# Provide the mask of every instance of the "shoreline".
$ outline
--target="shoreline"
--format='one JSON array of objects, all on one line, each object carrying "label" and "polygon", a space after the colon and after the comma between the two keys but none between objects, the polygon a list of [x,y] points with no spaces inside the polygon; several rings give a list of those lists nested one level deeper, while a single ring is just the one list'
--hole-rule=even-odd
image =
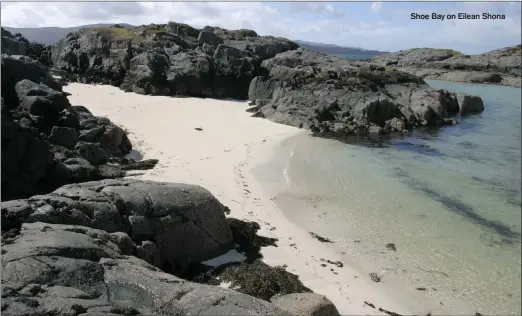
[{"label": "shoreline", "polygon": [[[342,259],[348,255],[342,255],[313,237],[304,229],[286,218],[252,172],[254,168],[272,160],[277,145],[291,137],[308,133],[308,131],[258,118],[251,118],[247,111],[247,102],[225,100],[147,96],[124,92],[113,86],[71,84],[63,88],[71,94],[70,99],[72,104],[84,105],[96,115],[105,116],[129,131],[129,138],[143,159],[155,158],[159,160],[157,168],[130,176],[135,179],[196,184],[204,187],[232,210],[230,216],[238,219],[258,222],[261,227],[258,234],[278,239],[277,246],[261,248],[264,262],[272,266],[286,266],[287,271],[298,275],[303,284],[315,292],[326,296],[334,303],[341,314],[386,314],[385,310],[401,314],[423,314],[443,312],[438,301],[423,298],[421,294],[398,300],[394,284],[378,285],[358,269]],[[325,264],[327,260],[334,262],[342,262],[342,267]]]},{"label": "shoreline", "polygon": [[[412,314],[413,310],[408,306],[401,306],[378,288],[367,276],[359,275],[358,271],[346,265],[342,268],[335,267],[337,275],[322,266],[321,258],[333,261],[342,261],[341,257],[332,250],[314,238],[307,232],[285,218],[283,214],[265,193],[250,171],[256,165],[267,161],[272,157],[274,145],[288,137],[305,132],[297,128],[274,123],[268,120],[252,118],[245,111],[248,107],[246,102],[188,98],[177,99],[168,97],[146,96],[123,92],[117,88],[109,86],[93,86],[82,84],[70,84],[63,89],[70,94],[71,103],[86,106],[96,115],[105,116],[129,131],[129,137],[144,159],[152,157],[159,159],[158,167],[131,177],[137,179],[196,184],[206,188],[232,210],[230,216],[240,219],[259,222],[261,228],[258,234],[269,237],[278,238],[278,247],[262,247],[263,261],[271,266],[286,265],[288,271],[298,275],[305,286],[317,293],[325,295],[334,303],[341,314],[375,314],[378,310],[364,304],[364,301],[372,302],[376,307],[402,314]],[[173,120],[165,116],[166,107],[179,106],[178,111],[172,109]],[[219,121],[220,115],[224,117],[232,115],[232,120],[226,124]],[[234,139],[222,137],[227,134],[240,132],[238,128],[246,132],[234,135]],[[206,121],[199,111],[204,109],[213,113],[206,112]],[[168,125],[175,126],[167,136]],[[157,122],[151,122],[148,118],[157,118]],[[212,128],[223,128],[212,133]],[[166,137],[170,142],[165,144]]]}]

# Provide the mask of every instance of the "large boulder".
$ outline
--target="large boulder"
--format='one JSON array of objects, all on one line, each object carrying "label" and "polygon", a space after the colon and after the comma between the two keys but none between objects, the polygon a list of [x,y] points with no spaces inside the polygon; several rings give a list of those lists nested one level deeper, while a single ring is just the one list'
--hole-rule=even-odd
[{"label": "large boulder", "polygon": [[212,258],[228,250],[232,245],[232,235],[224,214],[225,208],[211,193],[201,187],[183,184],[144,182],[133,180],[105,180],[101,181],[66,185],[48,195],[35,196],[27,200],[17,200],[2,203],[2,231],[20,227],[21,223],[40,222],[63,224],[82,225],[110,232],[126,232],[136,244],[148,241],[153,243],[159,252],[160,258],[156,261],[157,265],[168,271],[182,271],[192,264]]},{"label": "large boulder", "polygon": [[18,235],[14,234],[6,234],[2,236],[2,315],[9,315],[235,315],[291,315],[271,304],[231,290],[188,282],[172,275],[165,273],[144,261],[128,255],[134,246],[122,232],[111,233],[82,226],[58,225],[43,223],[23,224]]},{"label": "large boulder", "polygon": [[293,293],[274,297],[270,301],[276,306],[296,316],[341,316],[333,303],[327,298],[325,296],[314,293]]},{"label": "large boulder", "polygon": [[49,145],[36,129],[32,127],[33,123],[28,115],[24,117],[16,116],[9,112],[2,106],[1,124],[2,150],[1,158],[2,162],[1,172],[2,190],[2,200],[27,197],[38,193],[52,190],[66,183],[69,176],[67,169],[57,161],[55,161]]},{"label": "large boulder", "polygon": [[206,31],[201,31],[198,36],[198,45],[202,46],[206,44],[214,48],[216,48],[221,44],[223,44],[223,41],[219,36],[212,32]]},{"label": "large boulder", "polygon": [[143,53],[130,60],[130,68],[126,74],[124,81],[121,86],[122,90],[130,91],[141,94],[168,95],[169,91],[167,87],[167,71],[169,67],[169,63],[168,59],[165,55],[157,53]]},{"label": "large boulder", "polygon": [[212,59],[204,53],[199,51],[189,51],[185,52],[182,52],[170,57],[170,67],[167,73],[167,78],[168,86],[172,95],[187,95],[201,97],[209,97],[213,96],[213,90],[211,85],[212,79],[211,70],[212,72]]},{"label": "large boulder", "polygon": [[62,92],[53,89],[42,83],[39,84],[26,79],[16,82],[15,88],[20,106],[27,110],[31,115],[46,117],[53,117],[63,110],[70,106],[67,96]]},{"label": "large boulder", "polygon": [[215,74],[214,81],[214,95],[221,97],[228,97],[246,100],[250,82],[254,76],[256,71],[256,65],[257,61],[249,52],[232,47],[220,44],[213,55],[213,61]]},{"label": "large boulder", "polygon": [[479,97],[467,94],[461,93],[457,93],[456,96],[461,115],[478,113],[484,111],[484,105],[482,99]]},{"label": "large boulder", "polygon": [[42,83],[54,90],[61,92],[62,88],[61,84],[50,75],[48,68],[39,62],[25,56],[12,56],[2,55],[1,60],[1,72],[2,76],[1,85],[2,90],[1,94],[4,99],[4,102],[9,105],[18,103],[18,97],[14,86],[20,81],[26,79],[38,84]]}]

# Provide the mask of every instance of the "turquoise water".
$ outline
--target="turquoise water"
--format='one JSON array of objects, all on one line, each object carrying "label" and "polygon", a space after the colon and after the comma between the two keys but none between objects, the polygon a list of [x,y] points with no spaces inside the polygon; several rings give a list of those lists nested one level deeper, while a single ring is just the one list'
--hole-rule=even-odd
[{"label": "turquoise water", "polygon": [[[407,137],[392,140],[380,147],[349,145],[336,141],[303,136],[286,140],[276,154],[277,164],[262,166],[255,173],[259,175],[269,168],[278,170],[280,180],[286,183],[282,186],[266,186],[268,191],[275,196],[275,201],[288,218],[306,229],[336,241],[332,246],[341,253],[346,252],[345,260],[367,272],[375,271],[383,275],[383,283],[394,281],[414,290],[418,287],[427,288],[426,295],[438,298],[447,310],[462,312],[458,302],[465,302],[469,307],[466,311],[502,315],[520,315],[521,241],[521,89],[500,86],[463,84],[428,80],[429,86],[478,95],[483,98],[486,109],[482,114],[456,118],[460,124],[432,130],[417,131]],[[386,243],[395,243],[397,252],[385,249]]]}]

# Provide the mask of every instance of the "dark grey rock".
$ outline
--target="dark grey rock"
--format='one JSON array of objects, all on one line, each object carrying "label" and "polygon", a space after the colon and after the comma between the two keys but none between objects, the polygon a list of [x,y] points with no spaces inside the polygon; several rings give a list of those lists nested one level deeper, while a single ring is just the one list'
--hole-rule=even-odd
[{"label": "dark grey rock", "polygon": [[218,36],[215,33],[207,31],[201,31],[198,36],[198,45],[203,46],[203,44],[206,44],[214,48],[216,48],[221,44],[223,44],[223,40]]},{"label": "dark grey rock", "polygon": [[469,114],[479,113],[483,111],[484,111],[484,105],[482,99],[476,96],[471,95],[462,93],[456,93],[458,104],[460,110],[460,114],[464,114],[462,115]]},{"label": "dark grey rock", "polygon": [[157,315],[229,315],[234,313],[244,315],[290,315],[269,303],[229,290],[217,287],[192,283],[166,273],[137,258],[125,256],[117,244],[111,241],[111,235],[103,231],[81,226],[34,223],[23,225],[20,234],[8,243],[2,245],[2,315],[9,315]]},{"label": "dark grey rock", "polygon": [[[139,253],[168,270],[183,271],[191,264],[212,258],[228,250],[232,242],[232,235],[224,214],[225,207],[206,190],[197,186],[181,184],[145,182],[134,180],[104,180],[95,182],[88,182],[64,186],[48,195],[35,196],[26,201],[18,201],[2,202],[2,230],[17,228],[21,222],[43,222],[47,223],[81,225],[103,230],[110,233],[117,232],[127,233],[133,241],[139,244]],[[161,255],[159,262],[151,247],[151,240]],[[129,247],[125,247],[125,252],[129,252]],[[26,208],[29,203],[31,211]]]},{"label": "dark grey rock", "polygon": [[81,141],[76,144],[76,149],[81,157],[85,159],[90,163],[95,166],[101,165],[107,161],[109,157],[108,153],[103,149],[99,143],[89,143]]},{"label": "dark grey rock", "polygon": [[[140,26],[131,30],[114,32],[112,28],[86,28],[71,34],[57,43],[53,48],[52,54],[55,67],[61,69],[69,80],[89,83],[96,82],[116,85],[124,90],[143,94],[172,95],[183,95],[200,97],[247,98],[249,81],[259,74],[259,65],[262,60],[273,57],[278,53],[297,48],[297,44],[286,39],[269,36],[260,36],[254,31],[245,29],[237,30],[227,30],[216,27],[206,27],[200,30],[182,23],[170,22],[166,24],[155,24]],[[84,56],[92,56],[87,60]]]},{"label": "dark grey rock", "polygon": [[77,144],[79,139],[77,131],[73,128],[65,127],[54,126],[51,131],[51,133],[48,139],[51,143],[62,146],[68,148],[73,148]]},{"label": "dark grey rock", "polygon": [[[458,101],[454,94],[444,90],[428,88],[422,79],[404,72],[384,69],[364,62],[350,61],[343,58],[329,56],[314,52],[300,49],[282,53],[263,61],[261,67],[267,75],[255,77],[249,86],[249,100],[270,100],[263,105],[256,105],[247,111],[255,112],[254,116],[267,118],[276,122],[309,129],[317,136],[345,139],[351,136],[368,136],[372,139],[392,131],[402,132],[407,128],[428,125],[444,125],[448,117],[459,113]],[[389,126],[392,121],[395,127]]]},{"label": "dark grey rock", "polygon": [[39,84],[41,83],[56,91],[61,92],[62,88],[61,84],[53,78],[49,73],[48,68],[39,62],[25,56],[17,56],[19,55],[8,56],[3,54],[1,58],[1,67],[2,77],[1,86],[2,90],[1,94],[4,99],[5,104],[18,106],[18,97],[14,86],[20,81],[26,79]]}]

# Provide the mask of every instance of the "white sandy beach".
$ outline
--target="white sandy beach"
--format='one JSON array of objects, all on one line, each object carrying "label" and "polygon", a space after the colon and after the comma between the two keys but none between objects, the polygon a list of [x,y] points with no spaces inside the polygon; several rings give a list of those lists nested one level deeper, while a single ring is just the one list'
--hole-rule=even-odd
[{"label": "white sandy beach", "polygon": [[[306,131],[257,118],[253,118],[246,112],[247,104],[243,102],[190,98],[174,98],[155,96],[146,96],[123,92],[117,88],[109,86],[95,86],[75,83],[64,87],[72,104],[86,106],[94,115],[105,116],[129,131],[129,136],[135,148],[146,159],[153,158],[160,159],[157,167],[142,174],[136,178],[168,182],[180,182],[200,185],[211,191],[221,202],[230,208],[232,217],[259,222],[262,227],[260,234],[278,239],[278,247],[263,248],[264,261],[271,265],[287,265],[287,270],[298,275],[304,284],[315,292],[327,296],[343,315],[385,314],[364,304],[365,300],[387,310],[402,314],[444,314],[438,301],[419,296],[405,297],[390,284],[374,283],[369,278],[346,264],[341,268],[331,265],[322,268],[320,258],[337,261],[342,258],[326,245],[311,237],[309,233],[286,219],[283,214],[263,191],[250,172],[253,167],[268,160],[271,156],[274,147],[286,138]],[[335,274],[329,268],[334,268]]]}]

